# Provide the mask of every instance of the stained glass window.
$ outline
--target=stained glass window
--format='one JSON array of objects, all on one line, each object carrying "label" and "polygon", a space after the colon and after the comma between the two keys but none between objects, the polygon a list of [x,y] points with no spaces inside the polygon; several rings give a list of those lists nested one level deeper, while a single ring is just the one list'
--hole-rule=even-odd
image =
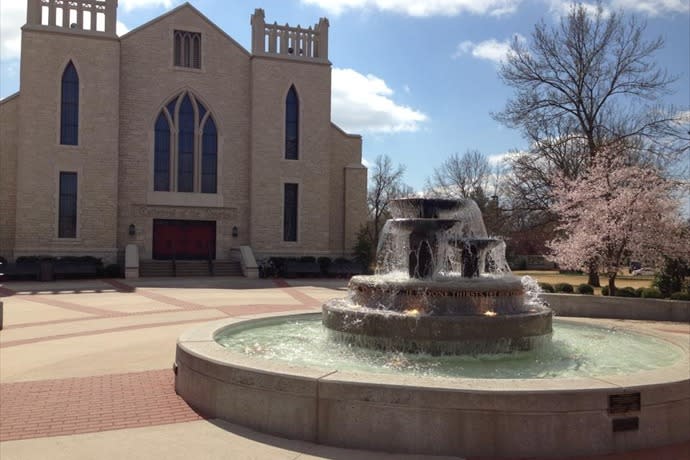
[{"label": "stained glass window", "polygon": [[59,195],[59,211],[58,234],[58,238],[76,238],[77,206],[77,173],[73,172],[60,172]]},{"label": "stained glass window", "polygon": [[78,145],[79,104],[79,78],[75,67],[71,61],[63,71],[61,90],[61,124],[60,143],[63,145]]},{"label": "stained glass window", "polygon": [[288,92],[286,100],[285,131],[285,158],[297,160],[299,156],[298,148],[299,140],[299,102],[295,88],[292,86]]},{"label": "stained glass window", "polygon": [[284,233],[283,237],[284,241],[297,241],[297,228],[298,194],[298,184],[292,183],[286,183],[284,186]]}]

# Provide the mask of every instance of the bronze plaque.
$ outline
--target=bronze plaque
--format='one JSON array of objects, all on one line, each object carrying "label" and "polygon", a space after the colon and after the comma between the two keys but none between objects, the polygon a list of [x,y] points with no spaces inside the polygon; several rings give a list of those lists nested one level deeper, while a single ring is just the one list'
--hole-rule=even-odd
[{"label": "bronze plaque", "polygon": [[612,395],[609,395],[609,406],[608,410],[609,414],[617,414],[640,411],[641,405],[641,397],[639,392],[634,393],[628,393]]},{"label": "bronze plaque", "polygon": [[630,417],[628,418],[617,418],[612,420],[612,428],[613,432],[631,431],[635,431],[639,429],[639,417]]}]

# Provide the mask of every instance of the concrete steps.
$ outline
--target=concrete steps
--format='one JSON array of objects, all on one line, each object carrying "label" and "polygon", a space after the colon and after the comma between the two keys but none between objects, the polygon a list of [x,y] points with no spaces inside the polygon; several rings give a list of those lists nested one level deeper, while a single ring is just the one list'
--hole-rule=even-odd
[{"label": "concrete steps", "polygon": [[214,276],[243,276],[242,273],[240,262],[235,260],[218,260],[214,262]]},{"label": "concrete steps", "polygon": [[[174,270],[172,261],[147,260],[140,262],[140,277],[171,277],[175,276],[182,277],[208,276],[212,276],[208,261],[190,261],[188,260],[176,261]],[[213,263],[213,276],[242,276],[240,262],[233,260],[215,260]]]},{"label": "concrete steps", "polygon": [[173,266],[172,261],[167,261],[150,260],[146,261],[140,261],[140,265],[139,270],[141,277],[168,277],[173,276]]}]

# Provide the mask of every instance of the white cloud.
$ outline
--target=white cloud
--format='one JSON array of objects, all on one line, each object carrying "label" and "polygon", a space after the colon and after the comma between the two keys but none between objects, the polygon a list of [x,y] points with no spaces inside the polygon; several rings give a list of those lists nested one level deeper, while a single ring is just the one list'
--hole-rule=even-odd
[{"label": "white cloud", "polygon": [[690,10],[690,0],[612,0],[612,6],[614,7],[646,13],[652,16],[660,14],[672,13],[676,12],[681,13],[688,13]]},{"label": "white cloud", "polygon": [[118,36],[122,36],[129,32],[130,29],[123,23],[121,21],[117,21],[116,26],[116,33]]},{"label": "white cloud", "polygon": [[686,123],[690,123],[690,110],[686,110],[688,111],[678,111],[675,116],[675,118],[679,124]]},{"label": "white cloud", "polygon": [[26,1],[15,0],[13,1],[0,1],[0,60],[5,61],[19,58],[21,47],[21,26],[25,23],[26,17]]},{"label": "white cloud", "polygon": [[[610,0],[601,4],[604,16],[608,16],[613,10],[620,10],[652,16],[674,13],[688,13],[690,10],[690,0]],[[573,4],[571,0],[549,0],[551,11],[559,16],[563,16],[568,14]],[[596,2],[583,2],[582,4],[590,14],[596,13],[598,7]]]},{"label": "white cloud", "polygon": [[357,133],[362,132],[378,132],[383,133],[413,131],[417,131],[420,124],[428,120],[427,115],[410,107],[397,104],[392,98],[394,92],[388,86],[384,80],[371,74],[363,75],[354,70],[334,68],[332,74],[332,120],[346,131]]},{"label": "white cloud", "polygon": [[499,154],[492,155],[487,158],[487,160],[492,166],[504,164],[508,160],[516,158],[526,153],[527,152],[521,151],[510,151]]},{"label": "white cloud", "polygon": [[161,7],[168,9],[174,5],[178,1],[168,0],[120,0],[119,7],[124,9],[125,12],[130,12],[136,9],[152,8]]},{"label": "white cloud", "polygon": [[337,15],[347,10],[360,9],[376,9],[382,11],[403,14],[416,17],[439,16],[454,16],[465,13],[481,15],[491,15],[498,16],[513,13],[522,0],[302,0],[303,3],[319,6],[330,13]]},{"label": "white cloud", "polygon": [[[487,60],[497,63],[503,62],[510,51],[511,40],[499,41],[495,39],[491,39],[476,43],[471,41],[464,41],[458,44],[455,51],[451,57],[455,59],[468,54],[475,58]],[[524,37],[516,33],[517,38],[522,41]]]},{"label": "white cloud", "polygon": [[[300,0],[306,4],[315,5],[325,10],[331,14],[337,15],[349,10],[367,10],[372,9],[417,17],[440,16],[455,16],[466,13],[480,15],[500,16],[514,13],[524,0]],[[690,9],[690,0],[604,0],[602,3],[605,15],[613,9],[620,9],[647,14],[651,16],[670,13],[687,13]],[[573,4],[573,0],[541,0],[549,6],[551,11],[559,15],[566,15]],[[590,11],[596,11],[597,6],[596,0],[582,3]],[[139,3],[168,3],[161,0],[128,0]]]},{"label": "white cloud", "polygon": [[[574,4],[571,0],[549,0],[549,8],[551,12],[557,16],[567,16],[570,12]],[[603,16],[608,17],[611,11],[605,4],[598,5],[595,3],[582,2],[578,4],[583,6],[588,15],[595,15],[601,6]]]}]

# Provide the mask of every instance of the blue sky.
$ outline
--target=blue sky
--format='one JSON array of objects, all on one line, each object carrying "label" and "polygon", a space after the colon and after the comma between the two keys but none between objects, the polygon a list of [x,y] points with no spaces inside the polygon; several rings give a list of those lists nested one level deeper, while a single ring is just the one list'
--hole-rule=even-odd
[{"label": "blue sky", "polygon": [[[405,181],[417,190],[423,189],[426,178],[451,154],[475,148],[496,161],[512,149],[524,149],[529,147],[518,132],[501,126],[491,118],[490,112],[500,111],[513,92],[496,76],[499,63],[505,54],[507,41],[516,34],[528,38],[539,19],[555,24],[568,9],[569,2],[557,0],[255,0],[249,1],[191,0],[192,4],[246,48],[250,49],[250,15],[256,7],[265,8],[266,21],[308,26],[316,23],[319,17],[326,16],[330,20],[329,57],[333,64],[333,120],[346,130],[364,135],[364,164],[371,163],[378,154],[386,154],[406,167]],[[674,93],[657,102],[675,105],[679,111],[690,111],[690,0],[607,0],[602,6],[633,14],[646,21],[648,38],[664,37],[666,47],[656,55],[659,65],[678,77],[672,88]],[[25,0],[1,0],[0,5],[0,99],[18,91],[20,27],[25,23]],[[131,30],[183,2],[173,0],[119,0],[118,29],[120,33]]]}]

